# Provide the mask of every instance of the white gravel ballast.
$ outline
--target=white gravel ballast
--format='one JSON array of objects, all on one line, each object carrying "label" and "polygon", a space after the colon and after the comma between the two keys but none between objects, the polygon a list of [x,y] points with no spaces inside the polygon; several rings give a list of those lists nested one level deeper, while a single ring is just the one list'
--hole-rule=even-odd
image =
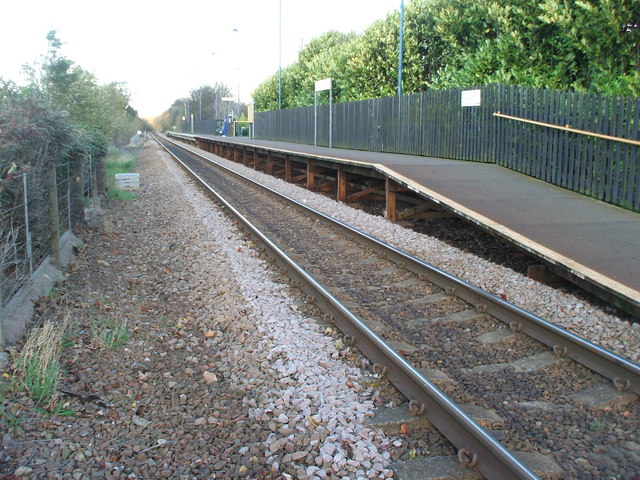
[{"label": "white gravel ballast", "polygon": [[[231,222],[211,201],[198,191],[168,154],[162,154],[169,172],[182,186],[182,192],[195,211],[193,221],[202,223],[211,235],[211,262],[225,262],[229,275],[229,284],[235,284],[246,302],[246,316],[240,320],[246,328],[255,331],[238,349],[235,380],[249,391],[245,401],[250,416],[261,422],[267,422],[273,431],[264,446],[270,467],[277,472],[280,468],[279,462],[301,465],[296,472],[297,478],[387,478],[393,475],[389,467],[390,453],[383,449],[396,439],[391,439],[362,425],[364,418],[373,414],[372,392],[360,387],[361,371],[343,361],[334,339],[324,334],[321,324],[297,312],[293,300],[287,295],[286,286],[271,280],[267,264],[257,256]],[[291,445],[297,445],[296,437],[304,436],[317,452],[314,466],[301,461],[308,457],[305,449],[292,450]],[[259,375],[241,375],[258,370]]]}]

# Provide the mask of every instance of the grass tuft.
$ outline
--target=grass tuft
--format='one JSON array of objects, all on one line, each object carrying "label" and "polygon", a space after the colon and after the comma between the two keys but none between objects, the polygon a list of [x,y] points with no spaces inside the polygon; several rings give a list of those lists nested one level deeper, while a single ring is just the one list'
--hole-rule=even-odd
[{"label": "grass tuft", "polygon": [[93,336],[103,347],[110,349],[114,349],[127,343],[130,338],[130,334],[128,329],[127,320],[99,319],[92,325]]},{"label": "grass tuft", "polygon": [[105,158],[105,165],[108,188],[108,194],[110,198],[127,201],[131,201],[136,200],[137,196],[132,192],[116,188],[115,185],[115,175],[119,173],[131,173],[136,168],[137,162],[137,155],[131,152],[117,149],[118,148],[111,148]]},{"label": "grass tuft", "polygon": [[34,401],[38,403],[50,404],[55,400],[61,369],[60,363],[61,347],[69,321],[69,315],[66,315],[62,324],[46,321],[43,326],[30,332],[26,342],[19,354],[16,363],[16,374],[15,379],[19,388],[26,390]]}]

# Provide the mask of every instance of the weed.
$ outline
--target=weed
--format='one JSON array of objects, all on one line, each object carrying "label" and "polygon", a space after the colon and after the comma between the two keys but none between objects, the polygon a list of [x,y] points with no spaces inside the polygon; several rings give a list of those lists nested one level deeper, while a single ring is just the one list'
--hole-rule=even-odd
[{"label": "weed", "polygon": [[60,345],[62,349],[68,348],[74,345],[75,344],[75,340],[73,336],[69,335],[65,335],[62,339]]},{"label": "weed", "polygon": [[18,416],[17,416],[6,407],[0,403],[0,417],[5,425],[9,428],[16,428],[20,427],[20,420]]},{"label": "weed", "polygon": [[595,430],[603,428],[604,426],[603,422],[599,420],[593,420],[589,425],[589,427],[593,430]]},{"label": "weed", "polygon": [[46,297],[52,300],[56,300],[60,298],[61,297],[63,293],[63,289],[57,284],[53,284],[47,293]]},{"label": "weed", "polygon": [[40,408],[35,408],[39,411],[51,417],[56,416],[74,416],[77,414],[73,410],[67,409],[59,405],[55,405],[48,409]]},{"label": "weed", "polygon": [[130,334],[128,330],[127,320],[99,319],[93,323],[92,329],[94,338],[98,340],[100,344],[109,349],[114,349],[127,343],[130,338]]},{"label": "weed", "polygon": [[109,189],[108,192],[109,197],[113,199],[127,201],[133,201],[137,199],[136,194],[130,191],[126,190],[119,189],[114,187]]}]

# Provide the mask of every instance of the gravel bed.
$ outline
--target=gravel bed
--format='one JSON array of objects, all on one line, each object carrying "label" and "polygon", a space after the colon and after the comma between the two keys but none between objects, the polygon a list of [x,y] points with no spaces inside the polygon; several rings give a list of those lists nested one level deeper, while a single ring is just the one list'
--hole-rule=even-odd
[{"label": "gravel bed", "polygon": [[447,244],[435,238],[410,230],[379,217],[361,211],[252,169],[201,150],[200,153],[248,177],[253,178],[270,187],[388,243],[505,299],[514,304],[635,362],[640,361],[640,324],[624,320],[570,293],[556,289],[531,279],[509,268],[496,264]]},{"label": "gravel bed", "polygon": [[[144,150],[139,167],[143,184],[135,202],[108,202],[97,226],[84,234],[85,246],[56,298],[46,298],[39,306],[40,318],[59,318],[70,314],[74,325],[63,353],[66,371],[54,413],[74,412],[68,417],[38,411],[23,394],[5,400],[4,407],[17,421],[3,426],[0,473],[35,478],[349,478],[389,478],[394,475],[389,466],[395,448],[402,447],[402,440],[362,426],[364,419],[372,414],[379,388],[369,386],[360,368],[369,363],[342,343],[336,332],[304,313],[285,282],[280,284],[237,227],[196,188],[166,154],[153,145]],[[127,343],[111,349],[100,343],[97,331],[105,328],[105,321],[124,321],[131,335]]]}]

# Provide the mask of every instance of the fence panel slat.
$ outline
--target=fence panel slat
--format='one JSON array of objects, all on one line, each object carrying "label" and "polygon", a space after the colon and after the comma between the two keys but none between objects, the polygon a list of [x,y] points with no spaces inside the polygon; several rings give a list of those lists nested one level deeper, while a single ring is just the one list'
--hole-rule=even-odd
[{"label": "fence panel slat", "polygon": [[[635,180],[635,186],[634,181],[636,171],[640,177],[640,161],[638,158],[638,152],[640,149],[636,146],[630,146],[629,163],[627,179],[625,183],[626,187],[626,193],[624,206],[628,208],[633,208],[638,209],[638,206],[634,205],[634,198],[638,201],[640,201],[640,178]],[[638,131],[640,116],[640,99],[636,99],[633,103],[633,116],[629,115],[629,118],[633,118],[632,125],[630,131],[630,138],[638,140]]]}]

